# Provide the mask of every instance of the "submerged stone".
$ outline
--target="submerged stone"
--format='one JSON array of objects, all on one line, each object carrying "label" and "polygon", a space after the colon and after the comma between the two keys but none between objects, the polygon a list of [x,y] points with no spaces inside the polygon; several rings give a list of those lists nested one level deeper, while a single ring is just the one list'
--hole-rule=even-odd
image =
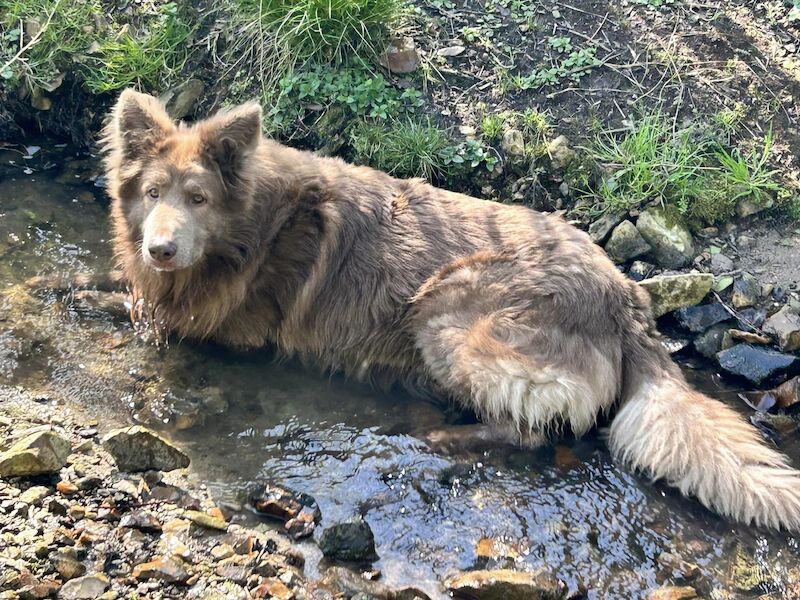
[{"label": "submerged stone", "polygon": [[662,275],[643,280],[639,283],[650,295],[654,317],[658,317],[675,310],[700,303],[710,291],[713,281],[713,275],[706,273],[688,273],[675,275]]},{"label": "submerged stone", "polygon": [[698,598],[696,590],[692,587],[688,586],[667,586],[654,590],[647,596],[648,600],[693,600]]},{"label": "submerged stone", "polygon": [[323,531],[319,541],[319,546],[324,556],[339,560],[366,561],[370,562],[378,558],[375,548],[374,535],[370,527],[364,520],[357,520],[335,524]]},{"label": "submerged stone", "polygon": [[11,448],[0,455],[0,476],[4,477],[41,475],[58,472],[65,464],[71,448],[70,441],[51,431],[45,431],[32,434],[13,444]]},{"label": "submerged stone", "polygon": [[797,366],[799,359],[797,357],[761,347],[757,347],[747,344],[741,344],[717,353],[717,358],[721,367],[729,373],[746,379],[757,385],[784,373]]},{"label": "submerged stone", "polygon": [[557,578],[551,572],[544,570],[532,573],[505,569],[496,570],[463,572],[450,578],[444,583],[454,597],[475,600],[560,600],[566,597],[568,591],[566,584]]},{"label": "submerged stone", "polygon": [[188,467],[190,460],[187,455],[155,433],[142,426],[134,426],[118,429],[110,432],[102,439],[102,445],[112,456],[121,471],[133,472],[151,470],[171,471],[175,469]]}]

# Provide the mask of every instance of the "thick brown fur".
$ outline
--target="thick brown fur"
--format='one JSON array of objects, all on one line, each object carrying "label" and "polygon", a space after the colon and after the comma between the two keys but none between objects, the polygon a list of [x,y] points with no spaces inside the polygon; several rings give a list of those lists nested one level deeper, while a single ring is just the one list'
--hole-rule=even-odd
[{"label": "thick brown fur", "polygon": [[[271,344],[325,366],[361,376],[379,373],[425,381],[431,389],[475,410],[503,438],[534,446],[566,428],[579,436],[593,426],[599,414],[617,411],[608,440],[613,453],[628,465],[669,482],[726,516],[768,526],[800,529],[800,476],[731,409],[690,389],[659,342],[646,293],[620,273],[590,237],[555,217],[437,189],[420,180],[399,180],[372,169],[288,148],[260,136],[260,108],[247,104],[191,126],[173,124],[155,99],[125,90],[112,115],[104,137],[117,259],[128,281],[176,334],[246,348]],[[146,257],[145,240],[157,234],[179,239],[180,268],[158,272]],[[199,197],[204,203],[194,207],[189,199]]]}]

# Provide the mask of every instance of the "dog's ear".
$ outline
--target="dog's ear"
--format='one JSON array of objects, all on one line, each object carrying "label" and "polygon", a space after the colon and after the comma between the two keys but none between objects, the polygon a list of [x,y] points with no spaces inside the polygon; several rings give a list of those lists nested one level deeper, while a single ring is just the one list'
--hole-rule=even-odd
[{"label": "dog's ear", "polygon": [[261,139],[262,117],[262,110],[259,104],[251,102],[239,106],[231,110],[220,113],[205,123],[204,134],[206,151],[210,157],[218,164],[221,172],[226,179],[232,182],[237,179],[240,168],[245,161],[257,148]]},{"label": "dog's ear", "polygon": [[111,125],[126,158],[136,158],[151,151],[154,144],[175,130],[175,126],[162,105],[157,99],[149,95],[137,92],[132,89],[126,89],[121,93],[114,109]]}]

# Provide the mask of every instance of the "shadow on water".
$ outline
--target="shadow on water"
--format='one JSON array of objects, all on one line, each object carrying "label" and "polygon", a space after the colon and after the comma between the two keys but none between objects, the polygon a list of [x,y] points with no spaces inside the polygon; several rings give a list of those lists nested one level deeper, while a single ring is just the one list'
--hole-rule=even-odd
[{"label": "shadow on water", "polygon": [[[238,355],[214,346],[180,342],[159,350],[136,339],[127,323],[67,297],[29,294],[20,283],[37,274],[108,268],[110,250],[102,189],[90,185],[96,163],[62,149],[44,148],[25,160],[23,152],[0,151],[0,382],[45,391],[58,401],[78,403],[96,412],[106,427],[138,420],[160,424],[192,455],[194,476],[208,485],[220,502],[237,504],[252,481],[271,480],[314,496],[322,509],[324,525],[361,514],[375,531],[380,567],[387,584],[413,584],[441,597],[440,580],[457,569],[508,566],[525,570],[547,565],[574,588],[583,583],[593,598],[639,598],[660,584],[692,583],[704,595],[745,591],[732,566],[740,551],[760,574],[746,596],[788,597],[800,579],[797,540],[730,525],[665,486],[651,484],[614,466],[599,435],[562,442],[557,448],[533,451],[499,447],[480,455],[439,455],[412,434],[446,424],[445,412],[435,405],[397,393],[382,393],[335,376],[316,375],[291,362],[280,364],[267,352]],[[707,370],[689,374],[712,394],[741,406],[732,392]],[[693,577],[665,565],[665,552],[699,566],[699,575]],[[319,568],[316,546],[306,542],[311,575]],[[482,538],[494,539],[494,558],[478,551]],[[784,446],[796,462],[800,461],[799,448]],[[257,517],[242,510],[238,518],[251,521]]]}]

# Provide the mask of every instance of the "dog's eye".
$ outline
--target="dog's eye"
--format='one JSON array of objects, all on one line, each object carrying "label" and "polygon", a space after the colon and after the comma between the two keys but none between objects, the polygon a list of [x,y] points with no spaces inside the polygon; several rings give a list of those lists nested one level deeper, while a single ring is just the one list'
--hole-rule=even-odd
[{"label": "dog's eye", "polygon": [[159,192],[157,188],[153,187],[154,188],[150,188],[147,192],[147,194],[150,198],[157,199],[159,196]]},{"label": "dog's eye", "polygon": [[192,197],[192,203],[196,205],[199,205],[205,203],[206,199],[205,197],[200,194],[194,194]]}]

